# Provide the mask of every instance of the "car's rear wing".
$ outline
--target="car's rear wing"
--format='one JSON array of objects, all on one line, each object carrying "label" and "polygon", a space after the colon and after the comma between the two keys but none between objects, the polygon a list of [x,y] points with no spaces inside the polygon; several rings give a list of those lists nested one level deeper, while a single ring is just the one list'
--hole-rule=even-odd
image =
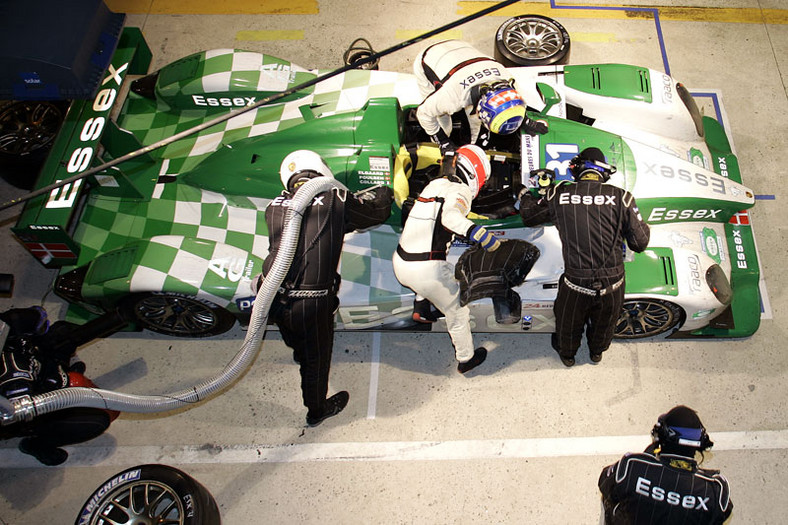
[{"label": "car's rear wing", "polygon": [[[68,111],[65,121],[53,145],[51,152],[40,173],[35,188],[42,188],[74,176],[100,163],[102,159],[116,158],[141,147],[133,136],[117,127],[111,117],[112,109],[121,102],[123,82],[127,76],[145,74],[150,65],[152,54],[139,28],[124,28],[116,50],[93,99],[73,101]],[[113,169],[110,173],[99,173],[85,180],[79,179],[28,201],[17,224],[12,230],[30,253],[46,267],[66,266],[76,262],[79,248],[69,235],[69,227],[76,214],[80,197],[87,185],[101,184],[103,192],[125,197],[141,197],[149,194],[157,179],[144,167],[154,165],[150,157],[144,155]]]}]

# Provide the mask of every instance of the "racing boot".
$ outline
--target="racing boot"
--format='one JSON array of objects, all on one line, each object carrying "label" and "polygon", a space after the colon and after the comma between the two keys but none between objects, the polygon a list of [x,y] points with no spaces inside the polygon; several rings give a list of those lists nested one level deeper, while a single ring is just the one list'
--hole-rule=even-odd
[{"label": "racing boot", "polygon": [[459,373],[464,374],[478,366],[484,362],[487,356],[487,350],[483,347],[478,347],[474,352],[474,354],[471,359],[466,362],[459,362],[457,368]]},{"label": "racing boot", "polygon": [[428,324],[433,323],[445,315],[434,307],[430,301],[426,299],[415,299],[414,304],[412,318],[416,322]]},{"label": "racing boot", "polygon": [[346,391],[340,391],[327,399],[322,410],[322,411],[313,414],[311,409],[306,415],[306,422],[309,427],[314,427],[318,425],[328,418],[338,414],[345,408],[349,400],[349,393]]},{"label": "racing boot", "polygon": [[61,448],[57,447],[46,446],[39,444],[35,437],[26,437],[21,440],[18,445],[20,452],[33,456],[41,463],[47,466],[56,466],[65,462],[68,457],[68,452]]}]

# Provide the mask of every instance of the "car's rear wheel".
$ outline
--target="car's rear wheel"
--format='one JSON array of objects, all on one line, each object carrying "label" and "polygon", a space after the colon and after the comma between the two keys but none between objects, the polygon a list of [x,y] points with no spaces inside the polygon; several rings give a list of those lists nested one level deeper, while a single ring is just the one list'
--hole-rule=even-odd
[{"label": "car's rear wheel", "polygon": [[147,293],[136,294],[127,298],[120,305],[140,327],[155,332],[167,335],[182,337],[205,337],[214,336],[228,331],[235,324],[235,317],[225,309],[208,301],[181,294],[169,293]]},{"label": "car's rear wheel", "polygon": [[22,189],[32,189],[41,167],[62,124],[68,103],[59,101],[14,101],[0,104],[0,175],[9,183]]},{"label": "car's rear wheel", "polygon": [[75,523],[90,525],[114,524],[121,525],[167,524],[176,525],[219,525],[221,521],[219,510],[213,497],[204,486],[180,470],[164,465],[151,464],[133,467],[117,474],[103,483],[99,487],[85,503]]},{"label": "car's rear wheel", "polygon": [[631,299],[624,302],[621,314],[615,328],[614,337],[625,339],[636,339],[656,336],[675,329],[683,321],[684,315],[683,310],[677,305],[671,302],[654,299]]},{"label": "car's rear wheel", "polygon": [[540,66],[556,64],[563,64],[568,61],[570,49],[570,38],[568,33],[562,25],[553,19],[538,15],[521,15],[507,20],[500,26],[496,34],[495,43],[495,58],[507,67],[530,66]]}]

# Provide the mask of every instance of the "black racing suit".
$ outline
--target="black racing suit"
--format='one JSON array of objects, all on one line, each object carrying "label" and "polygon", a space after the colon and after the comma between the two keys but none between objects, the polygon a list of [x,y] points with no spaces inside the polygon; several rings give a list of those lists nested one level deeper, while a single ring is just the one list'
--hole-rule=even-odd
[{"label": "black racing suit", "polygon": [[[337,292],[340,280],[337,270],[342,251],[344,235],[354,230],[370,228],[383,222],[390,216],[393,193],[389,187],[381,187],[367,193],[360,198],[345,190],[336,189],[317,195],[310,206],[304,211],[299,240],[291,267],[272,306],[269,317],[279,328],[285,343],[293,349],[295,358],[300,363],[301,385],[304,404],[313,415],[321,413],[325,405],[333,345],[334,327],[334,314],[338,306]],[[263,274],[268,273],[279,250],[286,217],[293,195],[285,191],[270,203],[264,214],[269,232],[270,252],[264,263]]]},{"label": "black racing suit", "polygon": [[632,251],[641,252],[647,247],[650,235],[649,227],[642,219],[633,196],[627,191],[615,186],[594,181],[560,182],[549,188],[544,197],[527,193],[521,198],[520,213],[525,226],[533,226],[551,222],[557,227],[562,244],[564,272],[560,281],[554,311],[556,322],[556,332],[553,336],[553,347],[562,357],[573,358],[580,346],[584,327],[588,340],[589,352],[599,355],[609,347],[622,306],[625,289],[623,255],[624,239]]},{"label": "black racing suit", "polygon": [[[58,321],[48,328],[48,324],[37,327],[37,316],[43,322],[47,315],[39,306],[22,309],[13,309],[0,313],[0,320],[8,325],[9,334],[0,353],[0,395],[8,399],[26,396],[35,396],[72,386],[96,387],[77,367],[69,369],[70,358],[76,351],[78,345],[70,343],[76,338],[71,335],[76,331],[82,330],[80,326],[64,321]],[[102,434],[119,413],[106,410],[87,407],[72,407],[37,416],[31,421],[24,421],[0,428],[0,439],[23,437],[19,444],[20,449],[47,465],[54,465],[66,460],[67,453],[57,460],[57,449],[63,446],[87,441]]]},{"label": "black racing suit", "polygon": [[648,451],[627,454],[614,464],[604,468],[597,483],[602,494],[606,525],[655,525],[660,524],[683,525],[705,525],[722,524],[730,515],[733,509],[727,480],[717,471],[699,468],[695,459],[664,453],[656,455]]}]

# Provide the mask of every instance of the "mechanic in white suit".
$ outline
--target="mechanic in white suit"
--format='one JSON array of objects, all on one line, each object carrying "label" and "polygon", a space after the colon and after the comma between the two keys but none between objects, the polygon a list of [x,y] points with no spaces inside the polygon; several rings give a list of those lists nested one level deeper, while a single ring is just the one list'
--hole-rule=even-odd
[{"label": "mechanic in white suit", "polygon": [[478,194],[490,174],[490,162],[483,150],[476,145],[466,145],[446,155],[443,163],[451,163],[448,176],[433,180],[424,189],[416,200],[405,222],[396,252],[393,256],[393,266],[395,274],[400,283],[431,302],[445,315],[446,325],[454,347],[459,373],[465,373],[481,364],[486,359],[487,351],[483,346],[475,350],[470,325],[469,307],[460,305],[460,286],[454,275],[454,265],[446,261],[453,236],[458,235],[480,244],[486,250],[493,251],[500,246],[500,241],[483,227],[475,224],[467,218],[473,200]]},{"label": "mechanic in white suit", "polygon": [[515,132],[522,126],[528,134],[547,133],[547,127],[544,122],[531,120],[526,115],[526,104],[514,87],[511,74],[503,65],[466,43],[458,40],[448,40],[433,44],[419,53],[414,62],[414,71],[423,101],[418,107],[416,115],[421,126],[436,144],[440,145],[442,152],[457,149],[450,139],[452,125],[450,116],[464,109],[470,125],[472,145],[478,141],[482,123],[490,131],[497,134],[507,135]]}]

